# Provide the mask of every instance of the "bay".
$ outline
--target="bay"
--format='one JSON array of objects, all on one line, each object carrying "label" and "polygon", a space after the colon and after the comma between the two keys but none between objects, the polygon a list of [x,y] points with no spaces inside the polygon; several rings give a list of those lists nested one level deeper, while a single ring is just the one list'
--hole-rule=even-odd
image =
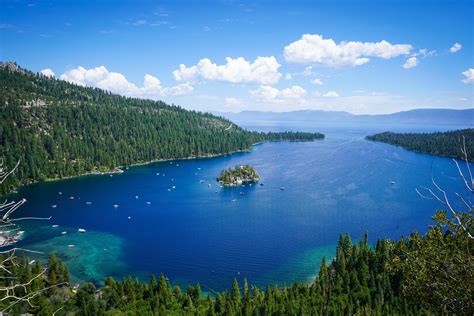
[{"label": "bay", "polygon": [[[432,222],[431,217],[440,205],[432,200],[423,199],[414,191],[417,187],[430,185],[430,167],[440,183],[451,192],[463,190],[451,159],[415,153],[390,145],[365,141],[365,135],[387,130],[388,126],[338,126],[333,123],[312,125],[265,122],[243,122],[244,127],[256,130],[289,130],[320,131],[326,134],[326,140],[310,142],[271,142],[254,146],[251,151],[214,158],[159,162],[130,168],[121,174],[88,176],[27,186],[8,198],[26,198],[28,202],[19,210],[18,216],[53,217],[47,221],[22,222],[24,237],[18,246],[47,253],[54,252],[69,266],[74,282],[92,281],[101,285],[108,275],[121,279],[130,275],[146,281],[152,273],[163,273],[174,283],[182,286],[199,282],[205,291],[222,290],[231,286],[233,278],[241,280],[246,277],[250,284],[262,286],[295,282],[310,282],[317,272],[323,256],[332,259],[340,233],[350,233],[353,239],[361,238],[367,229],[372,243],[378,238],[398,238],[415,230],[423,233]],[[235,188],[221,188],[215,180],[221,170],[241,164],[249,164],[255,167],[261,176],[261,184]],[[391,131],[430,131],[455,129],[461,127],[411,126],[390,126]],[[85,233],[78,233],[79,228],[86,229]]]}]

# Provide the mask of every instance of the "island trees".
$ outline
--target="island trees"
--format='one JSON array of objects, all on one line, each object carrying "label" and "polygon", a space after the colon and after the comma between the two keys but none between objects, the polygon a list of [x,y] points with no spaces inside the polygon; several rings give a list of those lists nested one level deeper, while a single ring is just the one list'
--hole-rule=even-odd
[{"label": "island trees", "polygon": [[234,186],[241,185],[247,183],[258,182],[260,179],[258,172],[252,167],[248,165],[242,165],[234,168],[230,168],[226,170],[223,170],[217,180],[221,185],[226,186]]}]

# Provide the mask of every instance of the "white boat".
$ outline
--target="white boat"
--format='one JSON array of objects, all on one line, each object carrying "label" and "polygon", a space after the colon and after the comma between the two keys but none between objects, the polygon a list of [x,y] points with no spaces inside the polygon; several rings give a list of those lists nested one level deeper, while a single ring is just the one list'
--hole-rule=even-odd
[{"label": "white boat", "polygon": [[74,196],[70,196],[69,198],[70,200],[74,200]]},{"label": "white boat", "polygon": [[60,192],[58,192],[59,195],[63,195],[62,194],[61,190]]},{"label": "white boat", "polygon": [[397,183],[394,181],[389,182],[393,185]]},{"label": "white boat", "polygon": [[131,218],[131,216],[128,216],[129,221]]},{"label": "white boat", "polygon": [[149,201],[147,201],[146,204],[149,205],[152,203]]},{"label": "white boat", "polygon": [[87,232],[86,231],[85,229],[81,228],[80,229],[79,227],[78,232],[83,233]]},{"label": "white boat", "polygon": [[65,231],[61,232],[62,235],[66,235],[67,233],[67,231]]},{"label": "white boat", "polygon": [[56,224],[55,224],[51,226],[53,227],[51,228],[56,228],[60,226]]},{"label": "white boat", "polygon": [[86,202],[87,205],[91,205],[93,203],[89,201]]},{"label": "white boat", "polygon": [[68,246],[69,248],[73,248],[76,246],[72,244],[69,244]]},{"label": "white boat", "polygon": [[176,187],[177,186],[172,186],[172,189],[175,189]]},{"label": "white boat", "polygon": [[53,205],[50,207],[55,208],[57,207],[57,205]]},{"label": "white boat", "polygon": [[118,204],[114,204],[113,206],[114,208],[118,208],[120,206]]},{"label": "white boat", "polygon": [[135,199],[138,199],[140,197],[137,195],[136,194]]}]

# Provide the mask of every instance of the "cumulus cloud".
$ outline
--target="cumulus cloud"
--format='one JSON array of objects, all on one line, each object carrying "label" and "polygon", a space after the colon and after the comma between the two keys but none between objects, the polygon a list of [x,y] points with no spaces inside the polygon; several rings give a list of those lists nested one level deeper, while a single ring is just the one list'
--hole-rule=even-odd
[{"label": "cumulus cloud", "polygon": [[461,44],[457,43],[456,43],[448,50],[452,53],[455,53],[461,50],[462,46]]},{"label": "cumulus cloud", "polygon": [[277,83],[281,76],[278,70],[281,65],[277,61],[275,57],[271,56],[269,57],[257,57],[253,63],[246,60],[242,57],[235,58],[227,57],[225,65],[218,65],[214,63],[208,58],[204,58],[199,61],[197,65],[189,67],[181,63],[179,68],[173,72],[175,80],[180,81],[192,81],[200,79],[220,81],[232,83],[249,83],[272,84]]},{"label": "cumulus cloud", "polygon": [[418,61],[417,57],[413,56],[408,59],[407,60],[402,66],[403,68],[408,69],[412,68],[417,66],[419,61]]},{"label": "cumulus cloud", "polygon": [[317,78],[316,78],[312,80],[311,79],[311,83],[317,85],[323,85],[323,83],[321,79]]},{"label": "cumulus cloud", "polygon": [[111,72],[104,66],[87,69],[81,66],[80,67],[73,69],[67,71],[60,76],[60,79],[83,86],[95,87],[106,90],[126,96],[143,97],[149,97],[151,98],[161,96],[177,96],[191,93],[193,91],[193,87],[188,83],[184,83],[171,87],[163,87],[159,79],[151,75],[147,74],[144,76],[143,87],[139,87],[128,81],[123,74],[115,72]]},{"label": "cumulus cloud", "polygon": [[250,91],[252,95],[258,98],[263,99],[267,101],[275,101],[277,102],[283,100],[291,100],[301,99],[305,97],[307,93],[305,89],[299,86],[294,86],[280,90],[276,88],[269,86],[265,85],[261,85],[258,89]]},{"label": "cumulus cloud", "polygon": [[323,93],[323,97],[339,97],[339,94],[335,91],[329,91],[324,94]]},{"label": "cumulus cloud", "polygon": [[374,57],[388,59],[403,55],[409,54],[412,48],[410,44],[391,44],[390,42],[383,40],[379,42],[361,42],[353,41],[337,43],[332,39],[324,39],[323,36],[316,34],[304,34],[300,39],[290,44],[284,48],[284,57],[287,62],[305,64],[316,64],[329,67],[357,66],[362,65],[370,61],[370,57]]},{"label": "cumulus cloud", "polygon": [[54,71],[50,68],[47,68],[42,70],[41,69],[40,73],[45,76],[48,77],[55,77],[55,75]]},{"label": "cumulus cloud", "polygon": [[471,68],[461,73],[466,77],[466,78],[461,81],[468,84],[470,83],[474,83],[474,68]]}]

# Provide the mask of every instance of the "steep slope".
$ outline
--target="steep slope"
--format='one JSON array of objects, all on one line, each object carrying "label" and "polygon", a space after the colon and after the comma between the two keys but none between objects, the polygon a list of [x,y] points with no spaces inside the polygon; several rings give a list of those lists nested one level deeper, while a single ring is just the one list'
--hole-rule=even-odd
[{"label": "steep slope", "polygon": [[266,140],[309,140],[325,137],[317,133],[300,133],[266,134],[246,131],[226,119],[209,114],[185,110],[177,106],[164,104],[164,102],[123,97],[102,90],[74,85],[67,82],[45,77],[20,68],[13,63],[0,63],[0,157],[4,158],[7,166],[14,166],[17,160],[22,160],[14,177],[0,189],[4,192],[16,185],[48,179],[72,176],[97,171],[108,171],[120,166],[162,159],[215,155],[248,149],[252,144]]}]

